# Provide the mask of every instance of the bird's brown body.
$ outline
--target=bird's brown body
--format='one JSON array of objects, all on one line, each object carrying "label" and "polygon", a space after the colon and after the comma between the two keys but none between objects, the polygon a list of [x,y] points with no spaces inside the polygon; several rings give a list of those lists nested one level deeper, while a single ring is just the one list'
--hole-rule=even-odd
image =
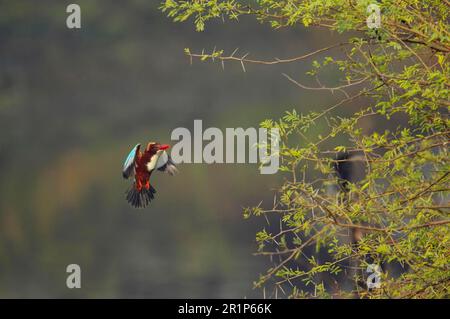
[{"label": "bird's brown body", "polygon": [[150,178],[152,171],[148,172],[147,166],[153,156],[155,156],[158,148],[154,147],[155,144],[149,143],[143,153],[139,149],[136,155],[135,164],[135,189],[139,192],[144,188],[148,190],[150,187]]}]

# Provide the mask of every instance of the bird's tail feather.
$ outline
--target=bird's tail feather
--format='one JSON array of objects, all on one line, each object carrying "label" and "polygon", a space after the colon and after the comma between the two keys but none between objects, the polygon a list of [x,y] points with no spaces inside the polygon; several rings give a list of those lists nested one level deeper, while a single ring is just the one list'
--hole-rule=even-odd
[{"label": "bird's tail feather", "polygon": [[150,185],[150,189],[142,188],[139,192],[136,188],[134,184],[133,184],[131,188],[125,193],[127,194],[126,198],[130,205],[136,208],[144,208],[154,199],[154,195],[157,191]]}]

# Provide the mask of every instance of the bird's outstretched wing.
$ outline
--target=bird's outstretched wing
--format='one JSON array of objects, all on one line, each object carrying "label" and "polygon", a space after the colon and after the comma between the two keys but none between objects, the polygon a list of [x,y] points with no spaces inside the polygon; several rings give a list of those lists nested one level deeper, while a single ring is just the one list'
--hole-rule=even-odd
[{"label": "bird's outstretched wing", "polygon": [[176,175],[174,174],[178,173],[178,169],[176,168],[175,164],[171,158],[167,153],[168,152],[164,151],[159,158],[156,167],[159,171],[167,172],[171,175]]},{"label": "bird's outstretched wing", "polygon": [[125,179],[127,179],[134,174],[135,162],[137,155],[139,152],[141,144],[137,144],[130,152],[127,157],[124,163],[122,172]]}]

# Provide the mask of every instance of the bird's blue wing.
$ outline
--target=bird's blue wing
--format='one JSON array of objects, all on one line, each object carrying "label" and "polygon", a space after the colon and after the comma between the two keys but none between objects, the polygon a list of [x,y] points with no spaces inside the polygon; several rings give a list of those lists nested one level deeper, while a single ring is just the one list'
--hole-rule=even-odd
[{"label": "bird's blue wing", "polygon": [[124,163],[123,168],[123,177],[127,179],[131,176],[133,175],[134,171],[136,155],[138,154],[141,145],[137,144],[130,152],[127,157]]}]

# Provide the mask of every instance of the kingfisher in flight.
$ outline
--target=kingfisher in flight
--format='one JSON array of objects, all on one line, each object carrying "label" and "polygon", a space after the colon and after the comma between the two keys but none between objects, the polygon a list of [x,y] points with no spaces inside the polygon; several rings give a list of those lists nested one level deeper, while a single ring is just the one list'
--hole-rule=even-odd
[{"label": "kingfisher in flight", "polygon": [[166,144],[162,144],[150,141],[144,151],[141,151],[141,144],[137,144],[129,153],[124,163],[122,173],[124,178],[127,179],[134,176],[134,181],[132,187],[125,193],[127,194],[126,199],[134,208],[145,208],[154,198],[156,191],[150,183],[150,177],[154,170],[158,170],[173,175],[178,171],[173,161],[166,151],[170,146]]}]

